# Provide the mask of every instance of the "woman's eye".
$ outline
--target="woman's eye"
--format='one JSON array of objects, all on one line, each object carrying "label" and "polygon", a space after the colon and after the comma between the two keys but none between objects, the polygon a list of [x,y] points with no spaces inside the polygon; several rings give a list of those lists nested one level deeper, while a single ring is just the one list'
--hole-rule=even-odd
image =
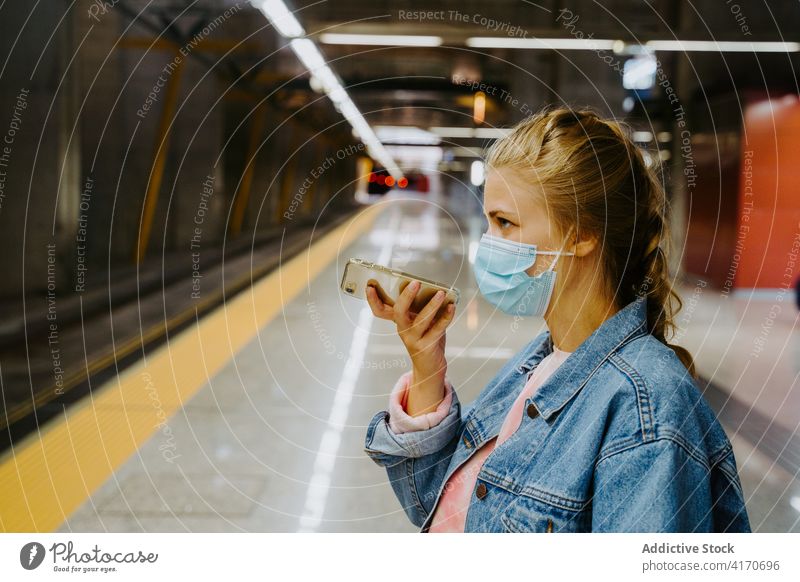
[{"label": "woman's eye", "polygon": [[513,226],[513,223],[501,217],[497,217],[497,222],[500,224],[501,228],[506,228],[506,225],[511,226]]}]

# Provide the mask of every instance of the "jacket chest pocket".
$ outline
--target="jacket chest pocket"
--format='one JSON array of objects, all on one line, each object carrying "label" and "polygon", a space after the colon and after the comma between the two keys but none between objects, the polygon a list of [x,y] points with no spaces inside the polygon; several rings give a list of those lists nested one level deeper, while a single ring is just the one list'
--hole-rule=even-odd
[{"label": "jacket chest pocket", "polygon": [[570,510],[529,497],[520,495],[501,513],[500,520],[504,531],[517,533],[530,532],[550,533],[579,532],[586,532],[591,531],[591,509],[587,507],[583,509]]}]

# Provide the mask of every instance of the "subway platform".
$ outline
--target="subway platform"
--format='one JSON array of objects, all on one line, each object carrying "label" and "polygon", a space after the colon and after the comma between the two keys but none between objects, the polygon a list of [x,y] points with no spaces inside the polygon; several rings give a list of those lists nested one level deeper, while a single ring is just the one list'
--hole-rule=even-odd
[{"label": "subway platform", "polygon": [[[519,325],[480,298],[469,263],[470,247],[482,233],[479,210],[435,193],[426,196],[391,193],[283,264],[279,269],[169,341],[160,351],[95,391],[95,397],[56,421],[70,425],[82,412],[91,417],[123,411],[118,419],[141,416],[142,429],[108,424],[91,464],[98,487],[79,479],[60,482],[58,486],[75,488],[73,510],[58,513],[58,531],[359,532],[417,532],[400,507],[384,472],[363,453],[364,431],[373,413],[387,407],[389,390],[411,363],[392,323],[374,318],[367,304],[340,293],[338,286],[347,258],[361,257],[456,285],[463,297],[447,336],[448,373],[462,402],[471,402],[507,359],[545,327],[542,318],[524,319]],[[702,388],[733,444],[753,532],[800,532],[800,447],[796,427],[800,425],[800,328],[791,295],[776,310],[774,295],[743,292],[723,294],[702,281],[684,277],[679,284],[685,308],[677,315],[680,329],[676,342],[691,349],[703,381]],[[124,396],[98,404],[104,394],[127,388],[149,394],[130,409]],[[69,443],[60,442],[67,464],[81,455],[80,427],[76,424]]]}]

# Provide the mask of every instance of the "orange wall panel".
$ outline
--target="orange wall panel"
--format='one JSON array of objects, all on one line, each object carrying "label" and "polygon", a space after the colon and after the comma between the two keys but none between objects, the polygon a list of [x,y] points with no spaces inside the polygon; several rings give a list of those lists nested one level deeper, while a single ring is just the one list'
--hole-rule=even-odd
[{"label": "orange wall panel", "polygon": [[738,288],[791,288],[800,270],[800,257],[790,255],[797,252],[800,241],[800,100],[795,94],[779,98],[752,103],[746,106],[741,141],[741,157],[738,199],[738,240],[741,252],[736,255],[734,286]]}]

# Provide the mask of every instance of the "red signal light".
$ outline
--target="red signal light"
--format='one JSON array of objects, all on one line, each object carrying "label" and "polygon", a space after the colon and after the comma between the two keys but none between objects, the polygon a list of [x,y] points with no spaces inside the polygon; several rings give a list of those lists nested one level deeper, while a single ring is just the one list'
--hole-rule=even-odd
[{"label": "red signal light", "polygon": [[399,180],[398,181],[398,186],[401,188],[406,188],[408,184],[408,179],[404,177],[403,177]]},{"label": "red signal light", "polygon": [[391,176],[387,176],[385,179],[385,185],[390,187],[394,186],[395,182],[395,179]]}]

